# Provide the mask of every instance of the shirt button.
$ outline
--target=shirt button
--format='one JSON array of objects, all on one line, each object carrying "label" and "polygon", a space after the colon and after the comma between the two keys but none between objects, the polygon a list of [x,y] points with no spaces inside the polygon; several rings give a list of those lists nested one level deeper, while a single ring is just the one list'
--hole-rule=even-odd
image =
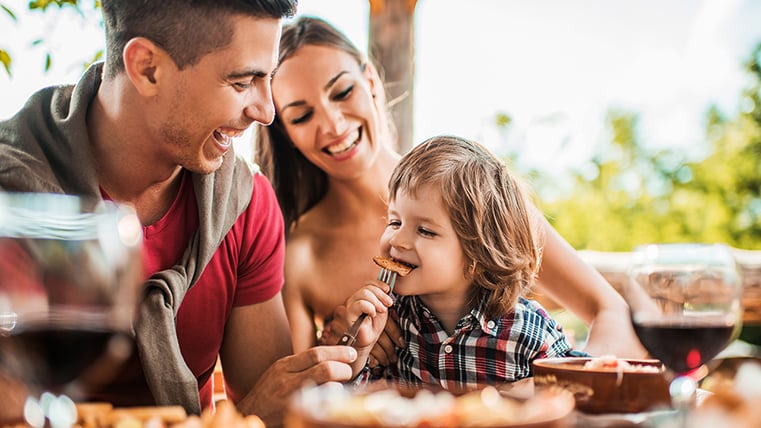
[{"label": "shirt button", "polygon": [[449,354],[451,353],[453,349],[451,345],[446,345],[444,348],[444,352],[447,354]]},{"label": "shirt button", "polygon": [[487,326],[489,329],[493,329],[495,326],[495,322],[492,320],[491,320],[487,322]]}]

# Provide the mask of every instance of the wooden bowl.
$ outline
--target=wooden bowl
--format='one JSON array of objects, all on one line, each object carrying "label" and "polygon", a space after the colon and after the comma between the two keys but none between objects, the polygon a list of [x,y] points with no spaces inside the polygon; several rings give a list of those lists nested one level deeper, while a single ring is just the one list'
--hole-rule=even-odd
[{"label": "wooden bowl", "polygon": [[656,371],[630,371],[611,368],[584,368],[592,358],[547,358],[533,361],[534,381],[537,386],[559,386],[574,394],[577,409],[583,412],[595,414],[608,413],[633,413],[666,408],[670,407],[668,381],[661,363],[657,360],[621,359],[636,368],[641,366],[656,367]]},{"label": "wooden bowl", "polygon": [[570,428],[575,423],[573,394],[558,388],[537,390],[536,395],[524,401],[506,397],[492,387],[461,393],[454,393],[435,388],[423,388],[416,391],[392,385],[375,387],[363,392],[353,392],[347,389],[327,388],[320,386],[306,388],[296,394],[286,415],[285,428],[372,428],[433,427],[446,428],[450,427],[519,428]]}]

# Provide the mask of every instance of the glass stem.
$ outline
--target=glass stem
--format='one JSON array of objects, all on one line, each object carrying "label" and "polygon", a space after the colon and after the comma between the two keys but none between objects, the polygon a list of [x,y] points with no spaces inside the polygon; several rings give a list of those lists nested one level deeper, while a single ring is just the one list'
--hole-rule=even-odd
[{"label": "glass stem", "polygon": [[687,419],[689,410],[694,406],[697,387],[697,382],[689,376],[678,376],[670,382],[669,391],[672,405],[677,412],[678,424],[676,425],[683,428],[687,428]]}]

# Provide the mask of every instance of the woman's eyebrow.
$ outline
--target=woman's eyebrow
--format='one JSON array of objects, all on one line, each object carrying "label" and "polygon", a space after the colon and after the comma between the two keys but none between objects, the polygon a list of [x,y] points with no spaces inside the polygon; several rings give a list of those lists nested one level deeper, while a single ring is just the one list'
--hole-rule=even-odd
[{"label": "woman's eyebrow", "polygon": [[[349,72],[345,70],[335,75],[333,78],[332,77],[322,89],[326,90],[330,89],[340,77]],[[294,107],[303,105],[307,104],[302,100],[298,100],[300,101],[295,101],[285,105],[281,109],[281,113],[285,111],[288,107]]]},{"label": "woman's eyebrow", "polygon": [[303,100],[298,100],[285,105],[281,108],[281,114],[287,109],[291,107],[295,107],[304,105],[307,103]]},{"label": "woman's eyebrow", "polygon": [[345,70],[340,72],[328,81],[328,83],[322,89],[327,90],[334,85],[336,81],[343,75],[348,73],[349,72]]}]

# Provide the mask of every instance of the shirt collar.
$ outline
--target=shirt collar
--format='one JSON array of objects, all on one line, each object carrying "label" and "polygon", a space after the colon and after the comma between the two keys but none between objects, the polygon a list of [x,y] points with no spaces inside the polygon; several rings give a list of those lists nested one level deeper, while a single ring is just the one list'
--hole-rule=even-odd
[{"label": "shirt collar", "polygon": [[483,293],[479,298],[476,305],[470,310],[469,317],[480,326],[481,330],[485,333],[492,336],[497,336],[500,329],[501,324],[498,319],[486,319],[486,304],[488,299],[493,292],[486,293]]},{"label": "shirt collar", "polygon": [[[487,319],[485,315],[486,313],[486,302],[492,293],[484,293],[478,300],[476,305],[472,308],[468,314],[458,321],[458,329],[471,325],[472,326],[478,325],[483,332],[491,336],[497,337],[502,324],[498,319]],[[404,298],[412,309],[412,313],[419,315],[413,318],[413,322],[419,329],[422,318],[430,319],[435,316],[426,305],[424,305],[418,296],[405,296]]]}]

